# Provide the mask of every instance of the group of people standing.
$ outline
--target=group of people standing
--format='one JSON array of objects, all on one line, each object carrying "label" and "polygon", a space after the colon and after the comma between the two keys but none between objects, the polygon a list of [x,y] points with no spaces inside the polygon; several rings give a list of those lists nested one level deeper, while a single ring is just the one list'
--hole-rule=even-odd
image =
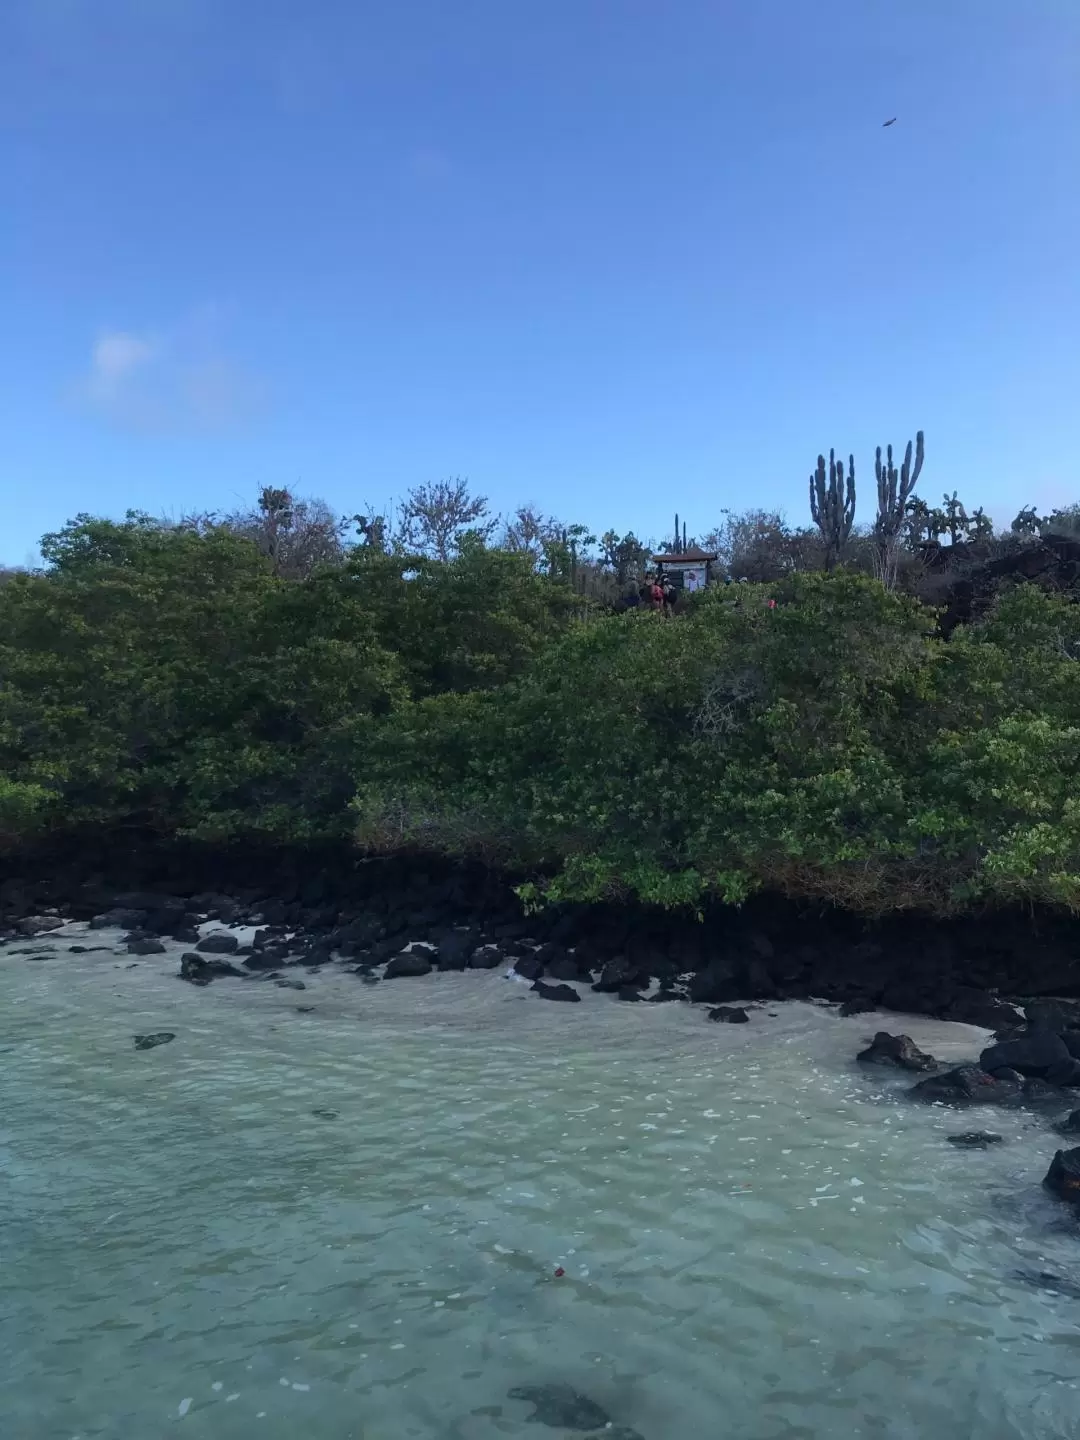
[{"label": "group of people standing", "polygon": [[666,614],[673,613],[677,604],[678,590],[669,578],[659,571],[656,575],[647,575],[641,584],[630,586],[621,599],[619,608],[623,610],[644,609]]},{"label": "group of people standing", "polygon": [[630,604],[649,609],[659,613],[672,613],[676,607],[678,592],[670,578],[659,571],[655,576],[647,576],[639,588],[635,597],[630,600]]},{"label": "group of people standing", "polygon": [[[676,610],[680,592],[669,576],[660,571],[653,575],[647,575],[640,585],[631,587],[624,593],[618,608],[624,610],[639,609],[649,609],[657,613],[672,615]],[[741,587],[750,584],[746,578],[741,576],[737,582],[726,576],[722,584],[735,590],[734,607],[742,609]],[[778,604],[774,598],[768,597],[763,602],[767,609],[774,610]]]}]

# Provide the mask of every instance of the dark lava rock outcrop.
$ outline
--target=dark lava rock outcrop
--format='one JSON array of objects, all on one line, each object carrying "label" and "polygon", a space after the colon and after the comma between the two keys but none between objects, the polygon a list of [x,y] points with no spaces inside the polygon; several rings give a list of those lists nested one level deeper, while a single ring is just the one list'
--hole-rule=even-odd
[{"label": "dark lava rock outcrop", "polygon": [[860,1063],[896,1068],[907,1071],[930,1071],[939,1068],[937,1060],[932,1056],[920,1050],[908,1035],[894,1035],[883,1031],[877,1033],[869,1047],[860,1053],[857,1058]]},{"label": "dark lava rock outcrop", "polygon": [[1044,1185],[1060,1198],[1074,1205],[1080,1205],[1080,1146],[1069,1150],[1061,1150],[1057,1151],[1044,1180]]},{"label": "dark lava rock outcrop", "polygon": [[543,999],[560,1002],[581,1002],[581,997],[578,991],[568,984],[547,984],[541,980],[536,980],[530,988]]},{"label": "dark lava rock outcrop", "polygon": [[403,953],[388,962],[384,971],[383,979],[424,976],[431,973],[433,969],[431,960],[426,952],[412,951]]}]

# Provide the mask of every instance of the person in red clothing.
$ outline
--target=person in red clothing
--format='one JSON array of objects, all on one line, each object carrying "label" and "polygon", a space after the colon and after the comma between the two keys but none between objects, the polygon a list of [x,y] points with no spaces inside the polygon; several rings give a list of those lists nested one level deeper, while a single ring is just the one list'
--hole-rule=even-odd
[{"label": "person in red clothing", "polygon": [[659,577],[655,577],[650,588],[650,597],[651,605],[653,610],[662,612],[664,607],[664,594],[662,585]]}]

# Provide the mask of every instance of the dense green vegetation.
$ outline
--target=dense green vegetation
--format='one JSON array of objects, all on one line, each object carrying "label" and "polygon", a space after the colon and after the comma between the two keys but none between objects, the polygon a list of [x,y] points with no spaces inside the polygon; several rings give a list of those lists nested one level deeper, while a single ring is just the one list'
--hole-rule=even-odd
[{"label": "dense green vegetation", "polygon": [[1001,599],[991,619],[944,642],[934,637],[932,613],[870,579],[842,574],[794,577],[780,588],[775,610],[751,593],[737,609],[715,590],[670,625],[649,614],[611,618],[570,632],[512,684],[489,694],[443,695],[404,707],[393,726],[380,730],[356,802],[361,838],[376,845],[406,842],[480,851],[507,862],[560,868],[550,890],[561,896],[598,896],[621,888],[667,902],[696,902],[711,891],[737,901],[758,885],[872,910],[919,905],[945,909],[989,897],[1080,903],[1080,684],[1080,610],[1029,587]]},{"label": "dense green vegetation", "polygon": [[[433,536],[414,513],[410,545],[392,543],[370,518],[359,521],[363,543],[351,544],[333,516],[284,507],[279,491],[257,513],[164,524],[136,514],[121,524],[81,516],[44,542],[42,570],[8,575],[0,589],[0,836],[10,849],[56,831],[129,828],[211,841],[353,839],[360,845],[480,855],[524,874],[527,900],[631,893],[663,903],[697,905],[711,893],[737,901],[761,886],[871,912],[920,906],[944,912],[994,900],[1080,905],[1080,606],[1027,584],[1006,589],[982,618],[941,639],[935,610],[846,563],[826,573],[788,563],[685,602],[676,619],[601,603],[634,577],[645,550],[632,536],[593,538],[522,513],[500,539],[475,505]],[[727,521],[750,551],[779,540],[759,516]]]},{"label": "dense green vegetation", "polygon": [[119,525],[82,517],[44,542],[45,572],[13,576],[0,593],[0,828],[10,836],[24,835],[32,824],[145,826],[155,831],[215,840],[251,833],[295,841],[347,834],[355,775],[363,774],[374,731],[409,701],[433,693],[497,685],[517,674],[564,620],[570,596],[540,578],[526,559],[467,542],[450,563],[413,560],[406,572],[397,558],[362,547],[296,581],[280,575],[253,540],[226,527],[164,527],[142,516]]}]

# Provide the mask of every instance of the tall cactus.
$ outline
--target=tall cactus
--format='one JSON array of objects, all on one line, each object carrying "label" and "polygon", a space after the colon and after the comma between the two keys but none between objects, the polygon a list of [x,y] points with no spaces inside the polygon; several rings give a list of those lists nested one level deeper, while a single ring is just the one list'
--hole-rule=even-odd
[{"label": "tall cactus", "polygon": [[875,567],[879,577],[889,590],[895,585],[900,534],[913,490],[921,473],[924,459],[924,435],[921,430],[916,434],[914,466],[912,462],[913,446],[909,439],[900,471],[894,465],[892,444],[886,448],[886,459],[883,464],[881,446],[877,447],[875,454],[875,473],[877,481],[878,511],[875,526]]},{"label": "tall cactus", "polygon": [[842,460],[837,463],[834,450],[830,450],[828,474],[823,455],[819,455],[815,472],[810,475],[810,507],[813,521],[820,531],[826,546],[826,568],[830,570],[841,560],[854,522],[855,507],[854,458],[849,455],[849,468],[846,477]]}]

